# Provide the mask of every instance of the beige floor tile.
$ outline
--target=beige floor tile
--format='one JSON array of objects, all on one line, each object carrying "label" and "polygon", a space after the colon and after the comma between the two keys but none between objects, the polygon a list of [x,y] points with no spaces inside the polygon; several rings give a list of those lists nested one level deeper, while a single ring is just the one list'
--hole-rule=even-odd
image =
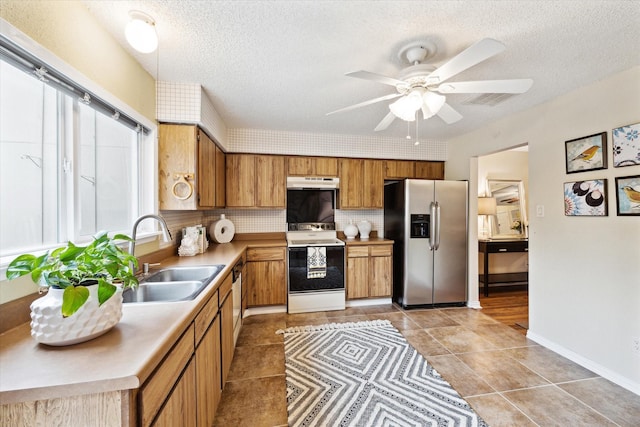
[{"label": "beige floor tile", "polygon": [[337,323],[358,322],[366,321],[370,320],[368,315],[353,315],[352,316],[336,317],[332,317],[328,318],[328,323]]},{"label": "beige floor tile", "polygon": [[621,426],[636,427],[640,425],[640,396],[637,395],[603,378],[596,378],[572,382],[558,385],[558,386],[578,399],[596,410]]},{"label": "beige floor tile", "polygon": [[436,340],[424,330],[420,329],[406,329],[401,331],[407,341],[424,357],[429,360],[428,356],[440,355],[445,354],[450,354],[450,352]]},{"label": "beige floor tile", "polygon": [[282,322],[270,322],[264,323],[243,324],[236,346],[248,346],[272,344],[283,344],[283,335],[277,335],[275,332],[280,329],[284,329],[287,325]]},{"label": "beige floor tile", "polygon": [[474,332],[492,343],[498,348],[506,348],[519,347],[531,345],[536,345],[534,342],[526,338],[523,334],[504,324],[498,322],[491,324],[479,324],[472,328]]},{"label": "beige floor tile", "polygon": [[480,310],[467,308],[446,308],[439,311],[459,324],[467,327],[472,328],[478,325],[500,323],[485,314]]},{"label": "beige floor tile", "polygon": [[242,346],[236,348],[229,375],[228,380],[231,381],[277,375],[281,375],[285,373],[285,368],[284,345],[280,344],[270,344],[272,345],[250,346]]},{"label": "beige floor tile", "polygon": [[322,312],[317,313],[307,313],[289,314],[287,317],[287,327],[298,326],[315,325],[319,325],[326,324],[331,322],[327,316]]},{"label": "beige floor tile", "polygon": [[285,375],[271,377],[227,382],[224,389],[219,407],[217,411],[214,426],[261,426],[268,427],[287,424],[286,391]]},{"label": "beige floor tile", "polygon": [[492,427],[523,427],[536,426],[536,424],[532,421],[521,411],[499,394],[495,393],[480,396],[476,396],[465,398],[474,409],[478,415]]},{"label": "beige floor tile", "polygon": [[453,353],[462,353],[486,350],[494,350],[498,348],[484,338],[470,330],[461,326],[448,326],[443,327],[430,328],[426,331],[442,344],[446,348]]},{"label": "beige floor tile", "polygon": [[363,315],[365,314],[360,307],[347,307],[343,310],[338,310],[328,311],[324,312],[327,318],[331,319],[337,317],[348,317],[358,315]]},{"label": "beige floor tile", "polygon": [[394,327],[400,331],[408,330],[413,329],[419,329],[419,326],[408,317],[404,314],[400,312],[395,312],[393,313],[386,313],[370,314],[367,316],[369,320],[389,320]]},{"label": "beige floor tile", "polygon": [[247,317],[243,318],[243,325],[247,324],[262,323],[280,323],[284,325],[286,323],[286,319],[287,313],[273,313],[271,314],[266,314],[254,315]]},{"label": "beige floor tile", "polygon": [[359,307],[363,314],[370,314],[389,313],[398,312],[399,310],[397,306],[393,304],[382,304],[384,305],[363,306]]},{"label": "beige floor tile", "polygon": [[512,390],[549,384],[550,383],[512,358],[502,350],[459,354],[458,357],[497,391]]},{"label": "beige floor tile", "polygon": [[592,372],[546,348],[539,346],[530,346],[505,350],[505,353],[517,360],[530,369],[553,383],[563,382],[596,377],[597,375]]},{"label": "beige floor tile", "polygon": [[403,312],[422,328],[428,328],[450,326],[458,326],[458,323],[450,317],[437,310],[412,310]]},{"label": "beige floor tile", "polygon": [[535,422],[542,426],[596,426],[600,427],[609,426],[615,426],[615,424],[569,394],[554,385],[540,387],[506,392],[502,394]]},{"label": "beige floor tile", "polygon": [[448,354],[449,355],[431,356],[426,359],[436,370],[462,397],[496,392],[488,383],[481,378],[472,370],[454,355]]}]

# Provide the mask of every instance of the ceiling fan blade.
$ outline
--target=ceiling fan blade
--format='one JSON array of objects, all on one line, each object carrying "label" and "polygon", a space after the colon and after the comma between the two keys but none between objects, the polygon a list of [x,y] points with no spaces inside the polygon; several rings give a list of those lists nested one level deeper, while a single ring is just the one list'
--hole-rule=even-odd
[{"label": "ceiling fan blade", "polygon": [[445,103],[438,112],[437,115],[444,121],[448,124],[454,123],[462,119],[462,115],[452,108],[449,104]]},{"label": "ceiling fan blade", "polygon": [[375,81],[384,84],[396,87],[397,84],[406,85],[406,83],[400,80],[379,74],[371,72],[360,70],[362,71],[357,71],[345,74],[347,76],[359,78],[367,80]]},{"label": "ceiling fan blade", "polygon": [[394,94],[386,95],[381,97],[369,100],[340,109],[327,113],[325,115],[330,115],[336,113],[343,112],[355,109],[382,101],[391,99],[396,98],[403,95],[396,93]]},{"label": "ceiling fan blade", "polygon": [[485,38],[469,47],[446,63],[435,70],[426,79],[434,84],[443,82],[453,76],[491,57],[503,51],[506,47],[500,42],[489,38]]},{"label": "ceiling fan blade", "polygon": [[494,80],[478,81],[456,82],[446,83],[433,90],[445,94],[454,93],[509,93],[518,94],[523,93],[529,90],[533,83],[533,80],[529,79],[513,79],[511,80]]},{"label": "ceiling fan blade", "polygon": [[380,122],[373,131],[379,131],[387,129],[389,125],[393,122],[396,116],[391,112],[389,112]]}]

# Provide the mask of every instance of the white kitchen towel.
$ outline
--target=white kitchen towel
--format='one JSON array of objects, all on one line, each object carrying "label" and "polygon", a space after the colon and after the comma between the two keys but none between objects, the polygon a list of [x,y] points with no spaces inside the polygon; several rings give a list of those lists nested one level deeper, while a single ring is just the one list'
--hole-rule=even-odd
[{"label": "white kitchen towel", "polygon": [[307,249],[307,279],[320,278],[326,278],[326,247],[320,247],[309,246]]}]

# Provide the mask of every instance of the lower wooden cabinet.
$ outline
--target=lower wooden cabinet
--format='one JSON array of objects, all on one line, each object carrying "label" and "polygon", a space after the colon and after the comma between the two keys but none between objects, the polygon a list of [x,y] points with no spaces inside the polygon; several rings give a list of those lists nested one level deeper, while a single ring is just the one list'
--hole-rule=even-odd
[{"label": "lower wooden cabinet", "polygon": [[222,374],[221,384],[223,389],[227,380],[234,354],[234,342],[233,319],[233,296],[231,291],[224,297],[224,301],[221,301],[220,311],[221,327],[221,336],[220,340],[221,344],[221,352]]},{"label": "lower wooden cabinet", "polygon": [[247,283],[248,289],[247,302],[247,306],[282,305],[286,304],[287,293],[286,292],[286,263],[285,259],[286,247],[254,247],[247,250]]},{"label": "lower wooden cabinet", "polygon": [[197,426],[196,415],[196,398],[196,366],[193,357],[175,386],[163,407],[159,413],[153,425],[157,427],[172,427],[176,426],[193,427]]},{"label": "lower wooden cabinet", "polygon": [[220,315],[218,314],[209,326],[196,350],[195,357],[197,381],[196,383],[197,397],[197,419],[198,425],[212,426],[214,420],[216,411],[220,401],[222,388],[221,347],[221,328]]},{"label": "lower wooden cabinet", "polygon": [[376,244],[374,245],[359,245],[347,246],[347,278],[346,287],[347,299],[351,299],[375,297],[390,297],[392,293],[392,244]]}]

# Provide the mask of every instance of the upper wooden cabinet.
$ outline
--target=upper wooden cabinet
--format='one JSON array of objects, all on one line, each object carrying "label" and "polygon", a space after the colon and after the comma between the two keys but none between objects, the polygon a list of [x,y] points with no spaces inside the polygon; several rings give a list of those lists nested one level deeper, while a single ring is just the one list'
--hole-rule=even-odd
[{"label": "upper wooden cabinet", "polygon": [[195,125],[161,124],[159,130],[159,182],[160,210],[187,210],[208,209],[225,206],[224,197],[224,172],[225,155],[207,135]]},{"label": "upper wooden cabinet", "polygon": [[418,161],[396,160],[385,160],[385,170],[384,179],[403,179],[408,178],[431,179],[444,179],[444,162],[436,161]]},{"label": "upper wooden cabinet", "polygon": [[303,157],[293,156],[287,158],[287,176],[309,176],[332,177],[336,177],[338,174],[338,162],[337,158],[321,157]]},{"label": "upper wooden cabinet", "polygon": [[242,154],[227,154],[226,159],[226,207],[258,207],[285,208],[286,179],[285,170],[285,156]]},{"label": "upper wooden cabinet", "polygon": [[338,163],[339,168],[340,188],[340,209],[356,209],[383,208],[384,166],[384,161],[380,160],[350,159],[340,159]]}]

